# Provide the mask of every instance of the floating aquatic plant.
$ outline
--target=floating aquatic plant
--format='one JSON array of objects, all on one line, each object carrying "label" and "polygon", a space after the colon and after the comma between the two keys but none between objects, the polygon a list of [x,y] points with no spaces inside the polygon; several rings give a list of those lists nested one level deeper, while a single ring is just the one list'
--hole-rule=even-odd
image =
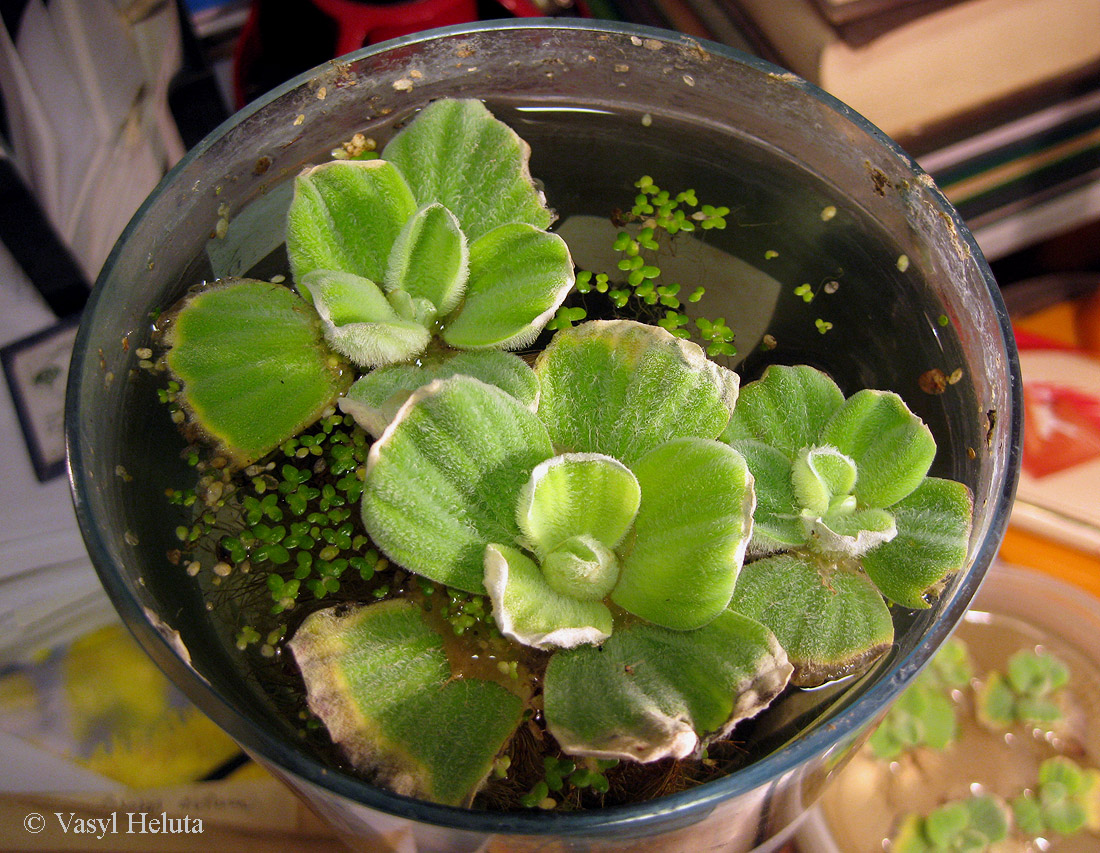
[{"label": "floating aquatic plant", "polygon": [[1052,834],[1071,836],[1086,828],[1093,832],[1100,831],[1100,771],[1093,768],[1083,768],[1071,759],[1063,756],[1056,756],[1042,762],[1036,786],[1012,800],[1011,805],[1016,824],[1022,832],[1030,836],[1048,836]]},{"label": "floating aquatic plant", "polygon": [[908,815],[891,842],[890,850],[894,853],[982,853],[1009,836],[1010,815],[1006,806],[998,799],[986,794],[946,804],[926,816]]},{"label": "floating aquatic plant", "polygon": [[1055,756],[1040,763],[1036,782],[1006,804],[998,797],[986,794],[947,803],[926,815],[909,814],[902,819],[891,840],[889,849],[895,853],[971,853],[980,853],[1000,849],[999,844],[1011,836],[1021,839],[1021,845],[1031,849],[1038,841],[1040,850],[1048,846],[1052,836],[1072,837],[1085,830],[1092,832],[1100,831],[1100,771],[1082,767],[1066,756]]},{"label": "floating aquatic plant", "polygon": [[956,739],[958,732],[956,708],[949,695],[950,691],[963,688],[968,684],[972,673],[968,650],[962,641],[953,638],[947,642],[936,655],[927,668],[902,694],[870,737],[869,743],[876,757],[885,760],[892,760],[909,750],[920,746],[938,750],[945,748]]},{"label": "floating aquatic plant", "polygon": [[745,386],[723,438],[746,457],[755,480],[757,503],[750,553],[766,556],[747,565],[740,578],[732,607],[768,626],[780,640],[795,668],[793,684],[812,686],[859,669],[878,656],[893,640],[893,622],[883,597],[909,608],[927,608],[929,595],[951,573],[962,567],[967,556],[972,507],[969,490],[960,483],[926,476],[936,451],[930,431],[895,393],[864,389],[847,398],[827,375],[813,367],[771,365],[760,379]]},{"label": "floating aquatic plant", "polygon": [[[249,464],[312,423],[355,378],[351,366],[361,370],[409,361],[434,346],[437,369],[446,361],[445,349],[481,351],[518,348],[531,342],[551,318],[575,282],[568,248],[560,237],[545,230],[554,218],[530,178],[528,145],[476,100],[442,100],[428,106],[387,144],[380,159],[336,161],[309,168],[297,177],[287,220],[287,251],[298,294],[260,282],[228,280],[184,300],[168,335],[169,367],[182,382],[181,404],[194,423],[237,465]],[[403,367],[396,376],[380,370],[367,376],[348,408],[377,433],[394,394],[405,395],[430,377],[415,378]],[[461,368],[490,381],[503,372],[505,382],[518,368],[499,353],[480,371],[470,356]]]},{"label": "floating aquatic plant", "polygon": [[1069,681],[1069,670],[1059,658],[1049,653],[1025,649],[1016,653],[1009,659],[1006,672],[992,672],[988,674],[976,697],[977,718],[990,729],[1006,729],[1018,723],[1040,725],[1052,725],[1062,719],[1061,691]]},{"label": "floating aquatic plant", "polygon": [[[310,296],[324,321],[326,334],[333,346],[364,368],[408,360],[425,349],[435,333],[450,346],[465,349],[521,346],[533,339],[556,310],[575,280],[568,250],[562,238],[544,230],[551,218],[527,172],[527,145],[476,101],[439,101],[424,109],[382,152],[382,160],[336,161],[308,169],[295,180],[295,195],[288,212],[287,249],[296,284]],[[446,161],[447,152],[456,149],[468,155],[455,162]]]},{"label": "floating aquatic plant", "polygon": [[[791,668],[770,630],[728,608],[751,531],[753,482],[741,454],[717,440],[729,418],[738,387],[736,375],[708,361],[698,347],[655,327],[627,321],[597,321],[558,333],[534,366],[541,390],[536,413],[497,387],[463,375],[433,381],[410,396],[370,453],[363,494],[362,517],[373,542],[396,564],[434,581],[476,593],[487,589],[498,628],[513,641],[552,653],[542,685],[546,725],[565,753],[645,761],[690,755],[764,708],[785,687]],[[335,708],[357,708],[369,737],[376,729],[367,698],[351,688],[314,709],[325,721]],[[366,642],[347,666],[379,666],[377,644]],[[398,658],[384,658],[386,667],[403,666]]]}]

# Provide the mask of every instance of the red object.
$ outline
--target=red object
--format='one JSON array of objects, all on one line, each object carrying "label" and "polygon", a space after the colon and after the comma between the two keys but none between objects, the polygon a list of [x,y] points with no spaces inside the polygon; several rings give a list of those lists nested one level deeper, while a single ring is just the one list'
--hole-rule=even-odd
[{"label": "red object", "polygon": [[1016,327],[1014,331],[1015,342],[1019,350],[1051,350],[1074,351],[1075,347],[1034,332]]},{"label": "red object", "polygon": [[1032,477],[1040,478],[1071,468],[1100,456],[1100,398],[1074,389],[1046,382],[1030,382],[1024,381],[1025,418],[1024,443],[1022,466]]},{"label": "red object", "polygon": [[477,20],[477,0],[411,0],[405,3],[377,4],[347,0],[312,0],[312,4],[336,22],[338,33],[335,55],[343,55],[369,44],[427,29]]},{"label": "red object", "polygon": [[[477,21],[482,0],[405,0],[401,2],[367,2],[356,0],[252,0],[249,15],[235,47],[233,82],[235,106],[239,108],[258,95],[322,62],[372,44],[432,28]],[[500,17],[537,17],[547,14],[532,0],[495,0],[501,11]],[[575,0],[573,7],[580,16],[588,17],[587,9],[582,0]]]}]

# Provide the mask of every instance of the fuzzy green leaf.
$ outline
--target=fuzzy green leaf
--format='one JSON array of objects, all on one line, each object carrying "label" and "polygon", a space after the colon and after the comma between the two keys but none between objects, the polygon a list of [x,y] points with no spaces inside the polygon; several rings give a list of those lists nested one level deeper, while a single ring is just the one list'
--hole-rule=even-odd
[{"label": "fuzzy green leaf", "polygon": [[198,426],[236,466],[248,465],[313,423],[352,379],[349,367],[325,345],[317,312],[285,286],[246,279],[229,279],[209,287],[185,299],[166,335],[168,367],[182,385],[182,403]]},{"label": "fuzzy green leaf", "polygon": [[706,439],[682,438],[663,443],[631,466],[641,489],[641,505],[635,521],[632,544],[623,557],[619,582],[610,596],[617,605],[642,618],[668,628],[688,631],[706,624],[729,605],[751,533],[754,496],[751,477],[743,457],[727,445]]},{"label": "fuzzy green leaf", "polygon": [[624,320],[587,322],[557,333],[534,365],[543,389],[538,412],[559,451],[604,453],[629,465],[672,437],[716,438],[724,429],[737,398],[738,380],[736,374],[709,361],[700,348],[657,327]]},{"label": "fuzzy green leaf", "polygon": [[405,224],[392,246],[385,269],[384,285],[387,292],[401,290],[414,299],[425,299],[434,307],[436,316],[446,316],[461,302],[469,272],[469,249],[464,235],[455,216],[443,206],[437,203],[422,207]]},{"label": "fuzzy green leaf", "polygon": [[516,511],[517,522],[532,550],[543,559],[569,537],[589,535],[610,548],[616,547],[630,529],[639,506],[640,490],[634,474],[618,461],[606,456],[588,453],[556,456],[537,466],[521,492]]},{"label": "fuzzy green leaf", "polygon": [[864,554],[862,562],[867,573],[886,597],[906,607],[926,609],[929,605],[924,597],[946,577],[964,566],[967,558],[971,526],[972,500],[969,490],[959,482],[927,477],[913,492],[889,509],[897,527],[896,537]]},{"label": "fuzzy green leaf", "polygon": [[412,392],[436,379],[442,379],[457,375],[466,375],[502,389],[532,411],[537,407],[539,392],[538,379],[527,363],[514,354],[493,350],[448,353],[441,357],[424,357],[415,364],[392,364],[374,370],[356,380],[339,402],[340,409],[353,416],[358,424],[375,438],[379,437]]},{"label": "fuzzy green leaf", "polygon": [[582,601],[575,597],[561,594],[550,587],[537,565],[519,550],[500,544],[490,544],[485,552],[485,587],[492,602],[494,618],[501,632],[514,641],[540,649],[569,648],[582,644],[597,644],[607,639],[612,633],[612,615],[607,606],[598,601]]},{"label": "fuzzy green leaf", "polygon": [[299,279],[299,288],[311,299],[322,321],[325,338],[331,347],[363,369],[407,360],[425,349],[430,339],[430,331],[418,322],[400,317],[374,281],[350,273],[325,270],[314,270]]},{"label": "fuzzy green leaf", "polygon": [[468,805],[491,769],[492,761],[519,724],[523,701],[497,683],[471,678],[453,679],[441,637],[426,624],[418,607],[410,602],[394,600],[356,609],[332,608],[310,614],[289,643],[304,680],[309,708],[324,722],[334,742],[342,748],[356,768],[376,774],[378,781],[401,794],[451,805]]},{"label": "fuzzy green leaf", "polygon": [[748,552],[754,556],[806,545],[809,541],[808,531],[801,517],[793,487],[791,474],[792,462],[782,451],[756,440],[740,439],[731,442],[731,446],[743,455],[753,476],[757,504],[754,516],[753,530]]},{"label": "fuzzy green leaf", "polygon": [[396,167],[382,160],[332,162],[306,169],[295,180],[295,191],[287,216],[286,248],[295,282],[314,269],[353,273],[376,282],[383,282],[389,255],[400,232],[417,208],[412,192]]},{"label": "fuzzy green leaf", "polygon": [[550,587],[560,594],[569,596],[582,601],[601,601],[612,591],[619,577],[619,568],[617,556],[610,548],[594,537],[583,534],[565,539],[547,554],[541,565],[543,575]]},{"label": "fuzzy green leaf", "polygon": [[805,447],[796,454],[791,473],[792,484],[799,506],[820,517],[829,512],[835,497],[849,496],[855,483],[857,474],[855,463],[848,457],[831,447]]},{"label": "fuzzy green leaf", "polygon": [[832,512],[821,518],[807,518],[806,522],[812,550],[833,557],[857,557],[893,539],[897,532],[894,518],[891,513],[880,509],[865,509],[852,512]]},{"label": "fuzzy green leaf", "polygon": [[419,205],[440,202],[454,213],[468,239],[474,241],[500,225],[520,222],[542,230],[548,227],[554,218],[531,180],[528,163],[531,149],[514,131],[494,117],[479,100],[443,99],[430,104],[385,146],[381,157],[399,166]]},{"label": "fuzzy green leaf", "polygon": [[750,439],[769,445],[781,451],[792,461],[801,449],[821,443],[818,439],[823,427],[844,401],[843,392],[824,372],[805,365],[793,366],[769,365],[760,379],[745,385],[723,438],[728,442]]},{"label": "fuzzy green leaf", "polygon": [[371,447],[363,493],[362,515],[368,534],[390,559],[414,573],[469,592],[483,592],[484,548],[490,542],[513,543],[520,532],[514,516],[519,494],[534,467],[552,455],[549,438],[535,415],[507,393],[470,377],[460,375],[433,382],[412,394],[384,435]]},{"label": "fuzzy green leaf", "polygon": [[822,430],[818,444],[831,445],[854,460],[859,476],[852,492],[861,504],[868,507],[887,508],[912,492],[923,480],[935,456],[936,446],[930,431],[924,423],[908,409],[900,397],[895,393],[865,389],[851,396],[832,416]]},{"label": "fuzzy green leaf", "polygon": [[574,282],[574,271],[568,248],[561,237],[520,223],[499,226],[471,244],[469,252],[469,276],[464,300],[455,313],[445,320],[442,337],[450,346],[472,349],[490,347],[513,349],[525,346],[532,342],[561,305]]},{"label": "fuzzy green leaf", "polygon": [[893,623],[888,609],[880,594],[863,574],[843,568],[817,564],[808,557],[795,554],[781,554],[748,564],[742,570],[730,608],[765,624],[775,633],[795,669],[792,679],[794,685],[810,687],[861,670],[885,651],[893,641]]},{"label": "fuzzy green leaf", "polygon": [[739,721],[757,715],[784,689],[791,671],[783,651],[769,631],[749,618],[727,611],[698,631],[682,632],[641,623],[616,631],[599,649],[587,645],[554,654],[545,676],[544,708],[548,729],[566,753],[649,762],[665,757],[682,758],[700,751],[708,742],[726,736]]}]

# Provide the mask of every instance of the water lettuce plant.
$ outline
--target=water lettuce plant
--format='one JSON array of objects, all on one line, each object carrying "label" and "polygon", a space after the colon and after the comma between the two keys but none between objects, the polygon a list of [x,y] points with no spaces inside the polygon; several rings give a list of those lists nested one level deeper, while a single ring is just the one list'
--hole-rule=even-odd
[{"label": "water lettuce plant", "polygon": [[[551,318],[575,282],[573,266],[564,240],[546,230],[554,218],[528,174],[528,145],[476,100],[442,100],[428,106],[386,145],[379,160],[339,160],[305,169],[297,178],[287,220],[287,253],[297,293],[262,282],[232,279],[198,291],[175,309],[167,339],[169,366],[184,388],[179,400],[193,427],[237,467],[247,465],[314,422],[363,369],[407,362],[432,350],[436,363],[445,362],[454,350],[488,351],[519,348],[531,342]],[[396,390],[394,375],[376,370],[357,393],[359,413],[370,426],[386,416],[377,413]],[[479,375],[514,374],[516,365],[497,355]],[[391,393],[374,405],[381,385]],[[462,369],[477,371],[471,356]],[[407,366],[396,375],[409,380]]]},{"label": "water lettuce plant", "polygon": [[769,365],[761,378],[745,386],[723,438],[745,456],[754,475],[757,504],[750,552],[761,557],[747,566],[739,582],[733,607],[771,627],[796,667],[792,683],[810,687],[863,668],[893,642],[893,623],[884,597],[908,608],[926,608],[937,586],[966,562],[973,503],[968,489],[958,482],[927,476],[937,448],[928,427],[893,392],[865,389],[847,397],[824,372],[808,366]]},{"label": "water lettuce plant", "polygon": [[307,169],[297,177],[287,220],[287,252],[296,285],[317,307],[328,343],[363,369],[407,361],[423,352],[435,337],[457,349],[514,348],[530,343],[558,308],[575,281],[569,252],[562,238],[545,230],[553,218],[529,176],[527,144],[476,100],[440,100],[427,107],[383,149],[381,159],[335,161]]},{"label": "water lettuce plant", "polygon": [[[363,522],[370,537],[390,559],[412,572],[457,589],[489,593],[496,625],[509,640],[551,653],[542,687],[545,723],[562,749],[571,754],[645,761],[699,754],[709,741],[726,736],[736,723],[761,711],[785,687],[791,667],[768,629],[728,607],[751,532],[753,505],[752,478],[740,453],[716,440],[729,418],[739,383],[735,374],[708,361],[698,347],[653,326],[627,321],[594,321],[558,333],[534,365],[541,392],[536,412],[498,388],[463,374],[433,381],[411,395],[370,451],[362,500]],[[314,704],[309,663],[304,668],[314,710],[323,719],[353,709],[368,722],[357,734],[370,744],[349,749],[372,754],[374,764],[392,765],[400,751],[371,714],[372,698],[349,688],[338,701]],[[352,670],[339,681],[354,685],[356,667],[401,666],[361,650],[341,663]],[[291,645],[299,659],[315,659],[314,643],[297,635]],[[481,767],[494,756],[486,750]]]}]

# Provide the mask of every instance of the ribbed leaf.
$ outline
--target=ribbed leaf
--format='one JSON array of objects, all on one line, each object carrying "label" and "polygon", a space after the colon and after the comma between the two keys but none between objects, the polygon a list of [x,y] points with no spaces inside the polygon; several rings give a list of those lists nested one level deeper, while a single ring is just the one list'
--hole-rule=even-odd
[{"label": "ribbed leaf", "polygon": [[445,316],[461,301],[469,272],[469,249],[456,217],[441,204],[430,204],[417,211],[405,224],[392,246],[385,270],[384,285],[387,291],[402,290],[414,298],[426,299],[433,305],[437,316]]},{"label": "ribbed leaf", "polygon": [[533,412],[537,406],[539,391],[538,379],[527,363],[514,354],[493,350],[448,353],[441,357],[424,357],[415,364],[393,364],[376,369],[359,378],[338,401],[341,409],[355,418],[357,423],[375,438],[379,437],[412,392],[436,379],[442,379],[457,375],[466,375],[504,390]]},{"label": "ribbed leaf", "polygon": [[752,479],[743,457],[727,445],[706,439],[684,438],[665,442],[631,466],[641,489],[641,505],[635,521],[632,541],[622,558],[620,579],[612,594],[612,601],[629,612],[669,629],[688,630],[705,625],[726,608],[734,589],[751,534],[754,499]]},{"label": "ribbed leaf", "polygon": [[319,316],[304,300],[282,285],[244,279],[230,279],[187,297],[167,333],[169,369],[182,382],[182,402],[194,421],[235,465],[243,466],[255,461],[314,422],[352,379],[350,368],[324,344]]},{"label": "ribbed leaf", "polygon": [[394,600],[356,609],[332,608],[310,614],[289,643],[305,683],[308,704],[357,769],[375,774],[378,781],[401,794],[451,805],[468,805],[491,769],[492,762],[520,722],[523,702],[498,683],[471,678],[453,679],[441,637],[426,624],[418,607],[410,602]]},{"label": "ribbed leaf", "polygon": [[531,180],[528,164],[531,149],[514,131],[494,117],[479,100],[443,99],[430,104],[385,146],[381,156],[400,168],[420,205],[440,202],[456,215],[467,238],[472,242],[500,225],[519,222],[541,229],[547,228],[554,219]]},{"label": "ribbed leaf", "polygon": [[325,338],[329,345],[361,368],[367,368],[404,361],[423,351],[430,339],[430,332],[421,323],[400,317],[377,285],[368,279],[350,273],[325,270],[315,270],[300,278],[299,287],[312,300],[322,321]]},{"label": "ribbed leaf", "polygon": [[792,461],[781,451],[761,442],[749,439],[738,439],[730,445],[743,455],[753,476],[756,499],[752,535],[748,552],[755,556],[808,544],[808,533],[797,505],[791,478]]},{"label": "ribbed leaf", "polygon": [[520,533],[514,514],[520,492],[535,466],[552,455],[549,438],[535,415],[506,392],[469,377],[461,375],[435,381],[412,394],[388,429],[370,450],[363,493],[362,514],[368,534],[390,559],[414,573],[469,592],[483,593],[484,548],[490,542],[511,543]]},{"label": "ribbed leaf", "polygon": [[855,393],[836,411],[822,430],[819,444],[831,445],[854,460],[859,473],[853,492],[861,504],[869,507],[888,508],[914,490],[925,476],[935,456],[936,446],[930,431],[924,423],[909,410],[896,393],[866,389]]},{"label": "ribbed leaf", "polygon": [[792,554],[781,554],[748,564],[742,570],[730,608],[759,621],[772,630],[785,650],[795,670],[791,680],[797,686],[810,687],[861,670],[885,651],[893,641],[893,626],[889,611],[881,595],[866,576],[859,572],[813,562],[811,558]]},{"label": "ribbed leaf", "polygon": [[972,500],[969,490],[962,483],[936,478],[926,478],[917,489],[890,509],[897,526],[897,536],[889,542],[875,548],[864,555],[862,563],[867,573],[886,597],[906,607],[927,608],[929,604],[924,597],[947,576],[965,566],[968,552],[972,514]]},{"label": "ribbed leaf", "polygon": [[500,544],[490,544],[485,553],[485,587],[492,602],[494,618],[501,632],[514,641],[541,649],[571,648],[581,644],[598,644],[607,639],[612,633],[612,615],[607,606],[598,601],[584,601],[555,592],[547,583],[537,565],[519,550]]},{"label": "ribbed leaf", "polygon": [[444,323],[442,338],[451,346],[462,348],[496,347],[514,349],[531,343],[561,305],[574,282],[574,271],[568,248],[561,237],[524,224],[506,224],[489,232],[471,244],[469,252],[469,276],[463,303]]},{"label": "ribbed leaf", "polygon": [[621,320],[588,322],[557,333],[534,365],[543,389],[538,412],[559,451],[592,452],[609,455],[628,465],[669,439],[680,437],[716,438],[724,429],[737,398],[738,375],[709,361],[699,346],[675,337],[659,327]]},{"label": "ribbed leaf", "polygon": [[606,456],[588,453],[556,456],[537,466],[521,492],[516,514],[519,526],[534,552],[543,558],[569,537],[587,534],[611,548],[617,547],[630,528],[639,507],[640,491],[635,475],[618,461]]},{"label": "ribbed leaf", "polygon": [[833,558],[858,557],[893,539],[897,532],[894,517],[889,511],[878,509],[867,509],[850,512],[829,513],[822,517],[804,519],[810,536],[810,545],[813,550]]},{"label": "ribbed leaf", "polygon": [[760,379],[746,384],[743,389],[723,439],[729,442],[745,439],[756,440],[780,450],[791,460],[804,448],[822,443],[817,439],[824,425],[844,401],[843,392],[824,372],[806,365],[793,366],[769,365]]},{"label": "ribbed leaf", "polygon": [[382,160],[352,161],[333,161],[306,169],[295,180],[295,191],[287,216],[286,248],[295,282],[314,269],[321,269],[352,273],[379,282],[383,281],[388,258],[399,233],[418,208],[413,195],[398,169]]},{"label": "ribbed leaf", "polygon": [[556,653],[547,667],[544,689],[544,713],[550,731],[565,753],[650,762],[666,757],[683,758],[699,752],[709,742],[726,736],[740,720],[751,718],[765,708],[785,688],[791,669],[775,637],[763,625],[727,610],[703,628],[690,632],[674,631],[641,623],[617,631],[599,648],[584,646]]}]

